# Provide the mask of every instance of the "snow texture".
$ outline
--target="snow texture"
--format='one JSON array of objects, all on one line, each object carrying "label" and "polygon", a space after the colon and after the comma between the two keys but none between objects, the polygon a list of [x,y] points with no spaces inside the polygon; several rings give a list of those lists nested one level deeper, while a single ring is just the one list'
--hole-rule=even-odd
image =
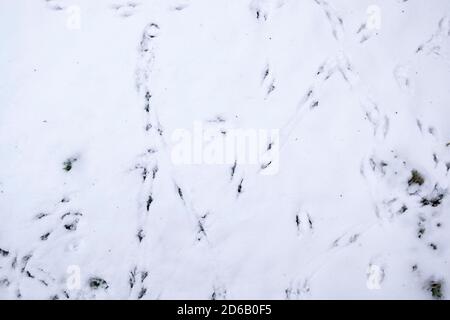
[{"label": "snow texture", "polygon": [[[448,299],[450,295],[450,202],[449,198],[450,142],[450,1],[444,0],[55,0],[1,0],[0,13],[0,299],[342,299]],[[235,129],[279,129],[279,140],[266,148],[279,151],[278,171],[270,175],[261,174],[271,161],[261,167],[236,161],[222,164],[175,164],[171,156],[175,143],[173,133],[180,129],[191,130],[196,122],[224,135]]]}]

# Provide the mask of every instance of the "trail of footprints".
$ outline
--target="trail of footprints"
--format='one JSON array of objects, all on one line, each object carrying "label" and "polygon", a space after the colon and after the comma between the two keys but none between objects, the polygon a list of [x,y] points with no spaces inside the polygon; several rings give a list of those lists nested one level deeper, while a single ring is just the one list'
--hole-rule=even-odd
[{"label": "trail of footprints", "polygon": [[[136,236],[138,244],[142,246],[147,234],[148,218],[152,213],[152,204],[159,199],[153,194],[154,184],[157,183],[160,170],[158,163],[166,150],[167,145],[162,124],[160,123],[156,107],[152,105],[152,97],[151,88],[152,80],[151,75],[154,62],[157,45],[156,41],[161,32],[159,25],[155,23],[151,22],[144,28],[139,46],[137,69],[136,70],[136,88],[138,92],[142,97],[144,118],[144,128],[152,145],[139,157],[140,159],[133,169],[139,172],[142,185],[140,198],[142,201],[139,211],[138,227]],[[185,209],[191,218],[192,223],[196,225],[195,241],[199,243],[205,241],[209,244],[207,232],[207,220],[210,214],[209,212],[199,214],[193,207],[183,186],[177,180],[172,172],[172,180],[174,193],[182,203]],[[129,274],[130,297],[141,299],[149,294],[148,288],[150,284],[145,284],[149,272],[140,266],[141,262],[144,263],[145,257],[145,252],[142,252],[143,257],[140,261]],[[211,298],[218,298],[223,297],[225,293],[219,288],[215,288]],[[220,125],[226,121],[221,116],[218,116],[208,122]],[[177,11],[184,10],[185,6],[178,8]],[[222,134],[227,134],[224,130]]]},{"label": "trail of footprints", "polygon": [[[430,250],[439,251],[439,244],[428,235],[445,227],[439,218],[440,208],[448,193],[448,184],[441,185],[436,181],[427,182],[425,187],[425,177],[410,164],[392,151],[389,160],[379,159],[375,154],[363,162],[361,173],[368,181],[374,187],[389,191],[389,197],[377,200],[376,214],[378,218],[390,220],[407,215],[412,212],[417,218],[417,238]],[[319,81],[308,90],[300,102],[296,113],[282,129],[282,145],[286,141],[292,131],[305,113],[309,104],[309,111],[320,103],[314,98],[317,88],[337,72],[358,95],[361,106],[365,113],[367,121],[373,126],[374,134],[378,141],[384,141],[389,131],[390,119],[369,97],[361,87],[357,76],[346,56],[342,54],[333,59],[329,60],[318,68],[317,75]],[[448,19],[444,17],[439,23],[439,29],[428,42],[418,48],[417,53],[426,52],[443,56],[440,44],[442,40],[450,35]],[[447,176],[450,170],[449,143],[446,144],[445,151],[442,145],[436,147],[437,151],[431,155],[435,164],[435,171],[438,176]],[[419,280],[424,283],[423,288],[434,298],[439,299],[443,297],[443,280],[434,276],[428,276]],[[411,86],[408,66],[399,65],[394,71],[394,75],[401,89],[410,90]],[[337,26],[343,26],[342,21],[337,15],[333,15],[327,7],[326,2],[314,0],[325,9],[333,29],[333,35],[339,41],[342,28],[338,30]],[[332,243],[331,248],[350,245],[359,239],[361,232],[351,232],[345,234],[337,239]],[[297,298],[310,289],[304,290],[302,285],[286,288],[286,299]],[[298,234],[304,234],[308,230],[306,221],[311,221],[309,216],[301,218],[296,214],[295,223]],[[375,32],[363,24],[357,32],[362,37],[360,43],[368,40]],[[422,133],[435,136],[435,129],[431,127],[424,128],[423,123],[418,119],[417,124]],[[402,188],[392,188],[393,180],[395,184],[404,186],[401,193]],[[418,265],[413,265],[412,272],[418,274]],[[368,272],[368,279],[374,275]],[[384,270],[381,271],[384,279]]]},{"label": "trail of footprints", "polygon": [[320,65],[316,73],[315,81],[306,92],[299,102],[295,112],[281,128],[280,137],[281,147],[286,143],[295,129],[306,114],[311,111],[320,106],[320,102],[317,96],[326,81],[336,74],[341,75],[342,79],[348,84],[350,89],[355,93],[360,105],[366,116],[366,120],[373,126],[373,135],[382,140],[388,134],[390,118],[380,109],[378,105],[371,100],[366,92],[362,87],[358,76],[347,57],[342,54],[338,54],[336,58],[329,59]]}]

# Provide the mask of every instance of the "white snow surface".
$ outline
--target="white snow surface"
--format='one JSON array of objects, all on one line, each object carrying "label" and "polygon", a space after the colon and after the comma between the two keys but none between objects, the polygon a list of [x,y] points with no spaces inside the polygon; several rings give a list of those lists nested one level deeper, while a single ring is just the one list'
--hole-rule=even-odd
[{"label": "white snow surface", "polygon": [[[0,299],[437,299],[450,297],[450,201],[448,196],[450,161],[450,1],[442,0],[0,0]],[[196,122],[223,131],[238,129],[280,129],[278,172],[264,176],[256,165],[175,164],[171,156],[175,142],[171,137],[177,129],[191,130]]]}]

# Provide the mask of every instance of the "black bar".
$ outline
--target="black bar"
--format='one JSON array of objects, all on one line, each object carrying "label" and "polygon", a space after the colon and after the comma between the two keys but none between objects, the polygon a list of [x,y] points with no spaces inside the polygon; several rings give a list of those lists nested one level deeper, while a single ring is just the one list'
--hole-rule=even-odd
[{"label": "black bar", "polygon": [[361,301],[309,300],[305,301],[277,300],[238,300],[216,301],[190,300],[186,301],[180,300],[126,301],[113,300],[105,301],[28,301],[12,300],[10,301],[0,301],[0,311],[10,308],[18,315],[32,311],[32,315],[42,313],[47,319],[56,316],[60,319],[68,315],[85,319],[100,317],[104,320],[106,315],[110,314],[116,319],[138,319],[142,320],[153,319],[298,319],[311,320],[311,316],[330,319],[340,316],[362,319],[377,317],[389,317],[398,316],[403,319],[409,316],[422,316],[429,320],[433,315],[447,311],[450,304],[446,301],[396,301],[392,300],[384,301]]}]

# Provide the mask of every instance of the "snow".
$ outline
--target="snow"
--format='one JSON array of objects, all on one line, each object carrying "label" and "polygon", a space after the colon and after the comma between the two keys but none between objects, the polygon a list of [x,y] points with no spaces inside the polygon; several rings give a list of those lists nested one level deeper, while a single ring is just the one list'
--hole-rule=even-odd
[{"label": "snow", "polygon": [[[450,294],[449,242],[450,98],[450,3],[445,0],[374,1],[348,0],[150,0],[146,1],[100,0],[3,0],[0,5],[0,299],[10,299],[447,299]],[[240,152],[233,149],[222,162],[218,148],[230,149],[226,138],[244,133],[263,133]],[[177,150],[191,151],[196,160],[178,155]],[[247,161],[252,149],[258,163]]]}]

